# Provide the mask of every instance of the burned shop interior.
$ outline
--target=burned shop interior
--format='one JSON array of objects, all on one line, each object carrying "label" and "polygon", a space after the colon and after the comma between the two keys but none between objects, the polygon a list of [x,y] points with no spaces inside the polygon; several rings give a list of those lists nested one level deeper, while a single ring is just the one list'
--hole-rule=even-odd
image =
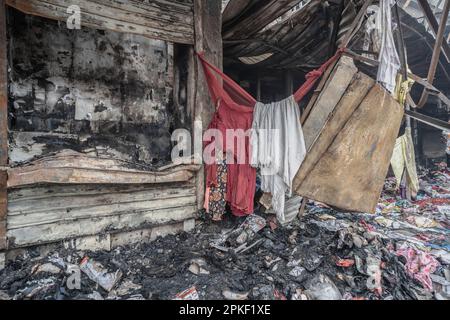
[{"label": "burned shop interior", "polygon": [[450,300],[450,0],[76,0],[0,0],[0,300]]}]

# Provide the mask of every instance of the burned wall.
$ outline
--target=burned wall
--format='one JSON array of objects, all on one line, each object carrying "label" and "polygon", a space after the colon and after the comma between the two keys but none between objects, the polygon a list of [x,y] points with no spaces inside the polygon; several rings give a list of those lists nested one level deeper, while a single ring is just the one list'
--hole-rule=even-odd
[{"label": "burned wall", "polygon": [[178,100],[175,107],[173,101],[174,74],[173,45],[168,42],[150,39],[136,35],[89,29],[69,30],[66,24],[38,17],[26,15],[13,9],[7,9],[10,82],[9,86],[10,136],[10,162],[15,163],[24,161],[63,149],[72,149],[77,151],[126,159],[131,161],[156,165],[169,159],[171,147],[170,135],[175,126],[182,126],[186,120],[178,118],[184,113],[173,108],[184,108]]}]

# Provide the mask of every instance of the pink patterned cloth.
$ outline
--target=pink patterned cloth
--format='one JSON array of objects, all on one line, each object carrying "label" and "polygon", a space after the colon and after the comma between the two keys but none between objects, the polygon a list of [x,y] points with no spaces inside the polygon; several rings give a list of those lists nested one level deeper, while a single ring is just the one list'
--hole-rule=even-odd
[{"label": "pink patterned cloth", "polygon": [[408,275],[422,283],[423,287],[432,290],[432,281],[430,275],[434,273],[439,265],[439,262],[431,255],[423,251],[417,250],[407,246],[404,246],[397,250],[396,254],[405,257],[407,261],[405,267]]}]

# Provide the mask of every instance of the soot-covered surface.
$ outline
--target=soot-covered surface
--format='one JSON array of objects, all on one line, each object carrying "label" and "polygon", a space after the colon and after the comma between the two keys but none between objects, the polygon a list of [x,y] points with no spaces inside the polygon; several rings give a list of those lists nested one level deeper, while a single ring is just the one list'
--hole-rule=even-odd
[{"label": "soot-covered surface", "polygon": [[[127,160],[150,163],[168,159],[171,151],[170,135],[175,126],[183,125],[173,103],[174,56],[172,44],[136,35],[90,29],[69,30],[64,23],[24,14],[11,8],[7,10],[8,22],[8,38],[10,73],[9,93],[10,127],[11,132],[23,132],[54,133],[57,137],[39,139],[35,142],[40,144],[46,139],[45,146],[40,154],[56,151],[60,148],[68,148],[76,150],[98,146],[113,148],[130,156]],[[12,161],[21,162],[30,158],[23,157]],[[10,136],[12,148],[21,146],[14,146],[14,136]],[[64,135],[77,135],[77,141]]]},{"label": "soot-covered surface", "polygon": [[[306,208],[306,214],[285,227],[277,225],[272,216],[259,212],[256,216],[263,228],[252,234],[243,224],[244,218],[227,217],[221,223],[214,223],[205,215],[200,215],[201,222],[192,232],[158,238],[153,242],[121,247],[109,252],[105,251],[95,252],[67,250],[62,246],[44,255],[35,250],[30,250],[24,255],[8,263],[5,270],[0,272],[0,298],[7,299],[174,299],[179,293],[189,289],[190,297],[202,299],[358,299],[450,299],[449,199],[450,195],[449,179],[450,173],[447,169],[421,172],[421,190],[416,201],[401,200],[395,192],[395,181],[388,177],[376,214],[338,212],[321,204],[310,202]],[[99,263],[109,275],[109,284],[113,284],[112,290],[105,290],[79,268],[86,256],[91,264]],[[74,272],[80,275],[80,288],[70,289]],[[242,233],[247,232],[246,240],[242,241]]]}]

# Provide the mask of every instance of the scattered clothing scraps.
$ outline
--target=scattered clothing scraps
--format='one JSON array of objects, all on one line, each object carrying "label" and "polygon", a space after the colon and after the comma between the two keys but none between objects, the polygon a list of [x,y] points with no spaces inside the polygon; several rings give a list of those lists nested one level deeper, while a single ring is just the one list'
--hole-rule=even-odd
[{"label": "scattered clothing scraps", "polygon": [[424,287],[432,291],[433,287],[432,281],[430,275],[434,273],[440,264],[434,257],[427,253],[422,251],[417,250],[406,245],[404,245],[397,250],[397,255],[400,255],[406,258],[407,261],[405,267],[407,271],[408,275],[421,282]]},{"label": "scattered clothing scraps", "polygon": [[255,107],[253,121],[251,139],[251,165],[256,168],[260,168],[261,172],[261,188],[263,192],[268,192],[272,194],[272,206],[276,213],[279,221],[283,223],[285,219],[284,211],[286,194],[289,198],[292,194],[292,182],[302,163],[306,154],[306,150],[304,138],[300,120],[300,112],[299,107],[293,96],[291,96],[281,101],[268,104],[257,103]]}]

